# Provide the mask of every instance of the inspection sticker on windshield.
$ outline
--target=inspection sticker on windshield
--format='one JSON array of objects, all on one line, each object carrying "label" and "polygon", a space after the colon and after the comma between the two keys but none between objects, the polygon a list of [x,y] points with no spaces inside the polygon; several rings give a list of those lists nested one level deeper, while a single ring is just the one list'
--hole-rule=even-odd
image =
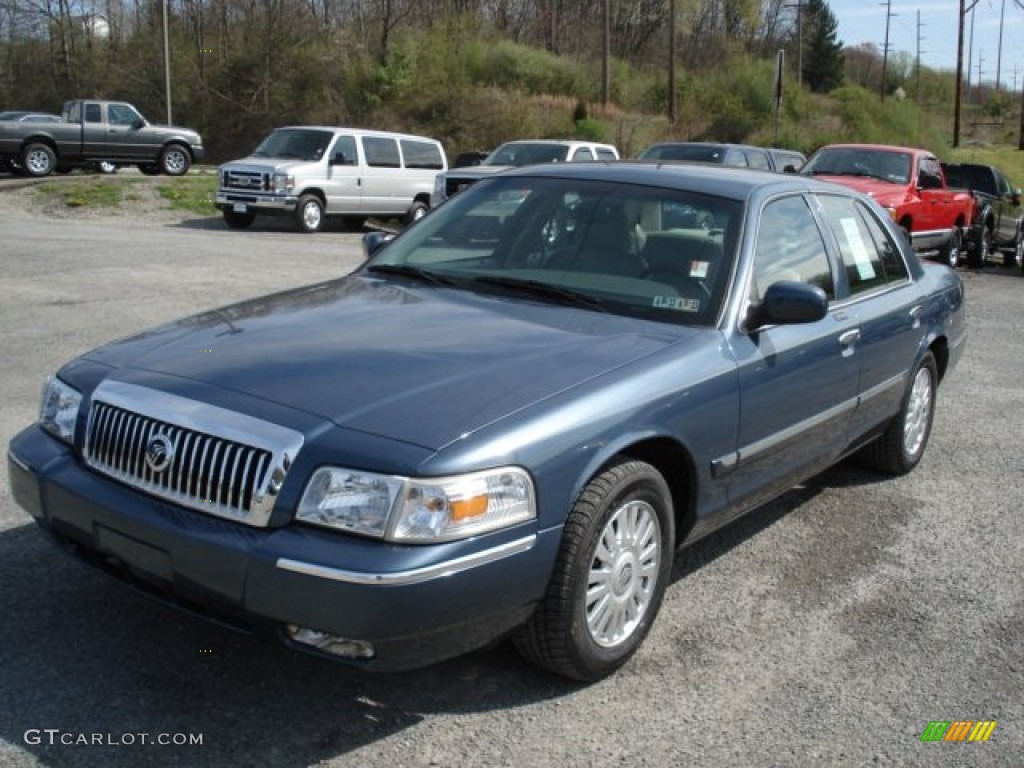
[{"label": "inspection sticker on windshield", "polygon": [[690,269],[690,277],[697,278],[703,278],[707,277],[709,265],[709,262],[703,261],[697,261],[695,260],[691,262]]},{"label": "inspection sticker on windshield", "polygon": [[696,312],[700,311],[700,301],[697,299],[691,299],[675,296],[655,296],[653,300],[653,307],[660,308],[670,309],[688,312]]}]

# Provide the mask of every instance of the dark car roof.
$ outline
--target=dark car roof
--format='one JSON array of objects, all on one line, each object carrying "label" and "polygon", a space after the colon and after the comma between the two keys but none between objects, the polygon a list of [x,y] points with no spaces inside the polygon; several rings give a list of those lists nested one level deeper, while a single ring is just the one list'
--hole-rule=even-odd
[{"label": "dark car roof", "polygon": [[561,178],[582,178],[678,189],[740,200],[746,199],[756,192],[815,191],[850,194],[848,189],[831,183],[793,174],[772,174],[762,170],[711,165],[666,163],[655,161],[622,161],[614,163],[562,164],[531,167],[506,171],[502,176],[539,176]]}]

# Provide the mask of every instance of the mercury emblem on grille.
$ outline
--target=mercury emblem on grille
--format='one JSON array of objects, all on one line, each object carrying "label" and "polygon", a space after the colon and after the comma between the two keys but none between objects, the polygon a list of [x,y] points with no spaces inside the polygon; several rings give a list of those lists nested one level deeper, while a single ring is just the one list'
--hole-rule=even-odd
[{"label": "mercury emblem on grille", "polygon": [[170,437],[163,433],[157,433],[152,436],[145,447],[145,461],[150,470],[156,473],[162,472],[169,467],[174,457],[174,444]]}]

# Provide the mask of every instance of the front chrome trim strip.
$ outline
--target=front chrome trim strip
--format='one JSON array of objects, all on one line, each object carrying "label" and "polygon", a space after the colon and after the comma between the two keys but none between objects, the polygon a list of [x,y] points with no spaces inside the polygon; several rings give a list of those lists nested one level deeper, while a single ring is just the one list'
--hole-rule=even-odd
[{"label": "front chrome trim strip", "polygon": [[282,570],[334,581],[360,585],[391,586],[404,586],[447,577],[509,557],[523,553],[531,549],[536,543],[536,533],[531,535],[490,549],[421,568],[391,573],[375,573],[344,570],[280,557],[274,565]]}]

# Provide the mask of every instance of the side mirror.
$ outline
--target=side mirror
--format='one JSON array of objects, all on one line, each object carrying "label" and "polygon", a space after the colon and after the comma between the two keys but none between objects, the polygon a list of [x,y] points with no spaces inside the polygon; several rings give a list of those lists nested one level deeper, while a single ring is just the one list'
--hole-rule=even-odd
[{"label": "side mirror", "polygon": [[769,286],[761,303],[750,310],[747,320],[748,331],[769,325],[802,324],[815,322],[824,318],[828,311],[828,298],[822,288],[805,283],[789,281],[779,281]]},{"label": "side mirror", "polygon": [[352,164],[347,157],[344,152],[336,152],[331,159],[331,165],[348,165]]},{"label": "side mirror", "polygon": [[388,243],[396,236],[392,233],[380,231],[372,231],[365,234],[362,239],[365,260],[368,260],[384,247]]}]

